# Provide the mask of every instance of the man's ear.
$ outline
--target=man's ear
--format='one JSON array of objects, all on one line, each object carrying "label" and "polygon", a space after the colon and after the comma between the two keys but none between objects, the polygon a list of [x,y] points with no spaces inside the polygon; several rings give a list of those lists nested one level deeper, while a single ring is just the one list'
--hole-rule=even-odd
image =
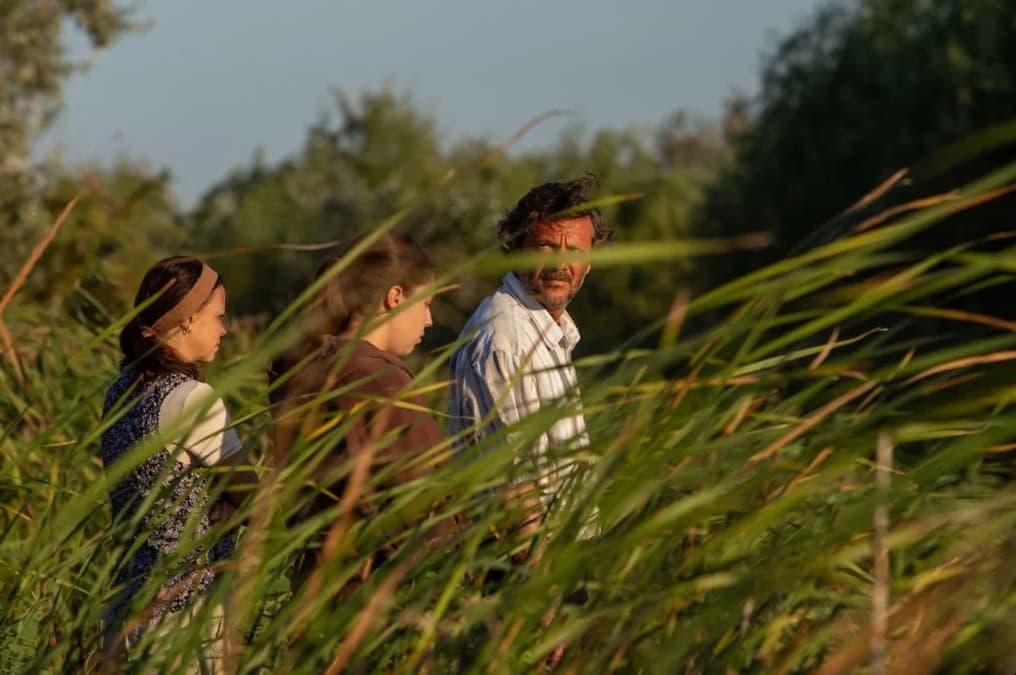
[{"label": "man's ear", "polygon": [[406,298],[403,288],[399,285],[393,285],[387,292],[384,301],[385,309],[391,309],[400,305]]}]

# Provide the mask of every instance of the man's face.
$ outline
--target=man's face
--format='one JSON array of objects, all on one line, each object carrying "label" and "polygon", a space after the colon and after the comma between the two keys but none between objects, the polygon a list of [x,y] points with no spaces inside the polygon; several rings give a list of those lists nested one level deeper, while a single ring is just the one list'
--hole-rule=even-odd
[{"label": "man's face", "polygon": [[[591,266],[583,256],[566,263],[562,262],[555,267],[540,266],[532,270],[516,272],[524,287],[557,319],[581,287]],[[522,243],[523,250],[549,254],[568,252],[588,252],[592,249],[594,228],[588,215],[540,223],[532,226],[526,234]]]}]

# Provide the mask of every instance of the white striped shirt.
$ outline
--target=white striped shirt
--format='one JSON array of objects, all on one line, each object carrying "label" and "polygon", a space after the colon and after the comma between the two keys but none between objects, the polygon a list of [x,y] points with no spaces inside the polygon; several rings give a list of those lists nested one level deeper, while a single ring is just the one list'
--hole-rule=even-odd
[{"label": "white striped shirt", "polygon": [[[450,430],[453,435],[469,430],[463,441],[469,445],[502,427],[507,427],[551,404],[563,403],[577,412],[569,416],[559,416],[539,437],[527,456],[514,458],[521,479],[536,479],[544,505],[549,508],[566,478],[574,471],[574,465],[548,461],[547,454],[550,447],[585,447],[588,443],[584,418],[581,412],[576,372],[571,361],[572,352],[580,337],[577,327],[566,311],[558,322],[527,292],[514,274],[508,273],[498,290],[482,302],[465,326],[460,339],[469,338],[454,354],[451,361],[453,382],[449,406]],[[490,423],[480,428],[471,428],[478,421],[490,417]]]}]

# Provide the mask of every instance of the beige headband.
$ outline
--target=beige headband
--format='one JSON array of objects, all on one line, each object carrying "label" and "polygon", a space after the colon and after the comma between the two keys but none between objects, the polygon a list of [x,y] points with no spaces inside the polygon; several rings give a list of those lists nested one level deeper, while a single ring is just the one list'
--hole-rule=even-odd
[{"label": "beige headband", "polygon": [[195,314],[209,298],[218,280],[218,275],[209,265],[203,265],[202,271],[196,283],[176,305],[153,323],[152,330],[159,334],[164,334],[175,327],[183,324]]}]

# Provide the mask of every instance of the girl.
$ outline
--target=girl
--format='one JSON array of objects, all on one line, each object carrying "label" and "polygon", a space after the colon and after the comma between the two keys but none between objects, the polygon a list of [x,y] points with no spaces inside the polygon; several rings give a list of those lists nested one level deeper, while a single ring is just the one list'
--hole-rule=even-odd
[{"label": "girl", "polygon": [[[276,460],[280,463],[292,462],[291,451],[298,440],[328,420],[348,413],[354,420],[335,449],[312,469],[311,479],[319,487],[309,496],[301,517],[310,517],[336,505],[344,491],[347,461],[365,451],[372,452],[371,473],[393,462],[400,462],[399,470],[385,487],[418,478],[433,470],[433,460],[422,455],[444,442],[444,435],[428,411],[421,395],[406,395],[414,375],[400,358],[411,354],[432,322],[430,296],[421,295],[433,279],[433,266],[427,254],[408,237],[388,231],[325,284],[309,313],[307,334],[302,344],[271,366],[268,378],[274,382],[272,398],[276,405]],[[320,549],[316,547],[299,556],[294,584],[299,586],[320,560]],[[368,507],[371,495],[365,479],[353,515],[362,518],[377,514],[377,507]],[[391,546],[383,546],[361,569],[360,582],[394,551]],[[327,259],[319,269],[319,277],[344,256]],[[355,591],[357,581],[344,587],[343,597]]]},{"label": "girl", "polygon": [[[202,261],[185,257],[172,257],[157,262],[144,276],[133,304],[141,309],[120,334],[121,373],[106,393],[103,418],[117,418],[101,437],[103,467],[110,468],[138,443],[156,433],[179,439],[172,431],[186,429],[183,441],[163,446],[110,488],[110,498],[114,521],[129,520],[151,494],[155,502],[129,535],[132,546],[143,539],[126,561],[122,561],[115,580],[121,590],[114,599],[108,620],[106,650],[108,658],[118,661],[146,630],[154,627],[170,615],[194,609],[217,575],[209,566],[230,556],[235,542],[230,534],[204,548],[194,547],[171,570],[172,574],[146,609],[128,613],[130,601],[144,585],[158,559],[173,555],[179,545],[204,536],[217,519],[226,519],[231,512],[228,496],[211,505],[209,478],[205,467],[247,463],[223,402],[200,377],[198,365],[215,359],[221,339],[225,334],[226,293],[221,277]],[[222,648],[221,635],[216,635],[200,660],[215,660]],[[232,471],[230,482],[249,484],[256,479],[250,471]],[[221,614],[216,610],[215,632],[221,634]],[[198,663],[203,673],[217,664]]]}]

